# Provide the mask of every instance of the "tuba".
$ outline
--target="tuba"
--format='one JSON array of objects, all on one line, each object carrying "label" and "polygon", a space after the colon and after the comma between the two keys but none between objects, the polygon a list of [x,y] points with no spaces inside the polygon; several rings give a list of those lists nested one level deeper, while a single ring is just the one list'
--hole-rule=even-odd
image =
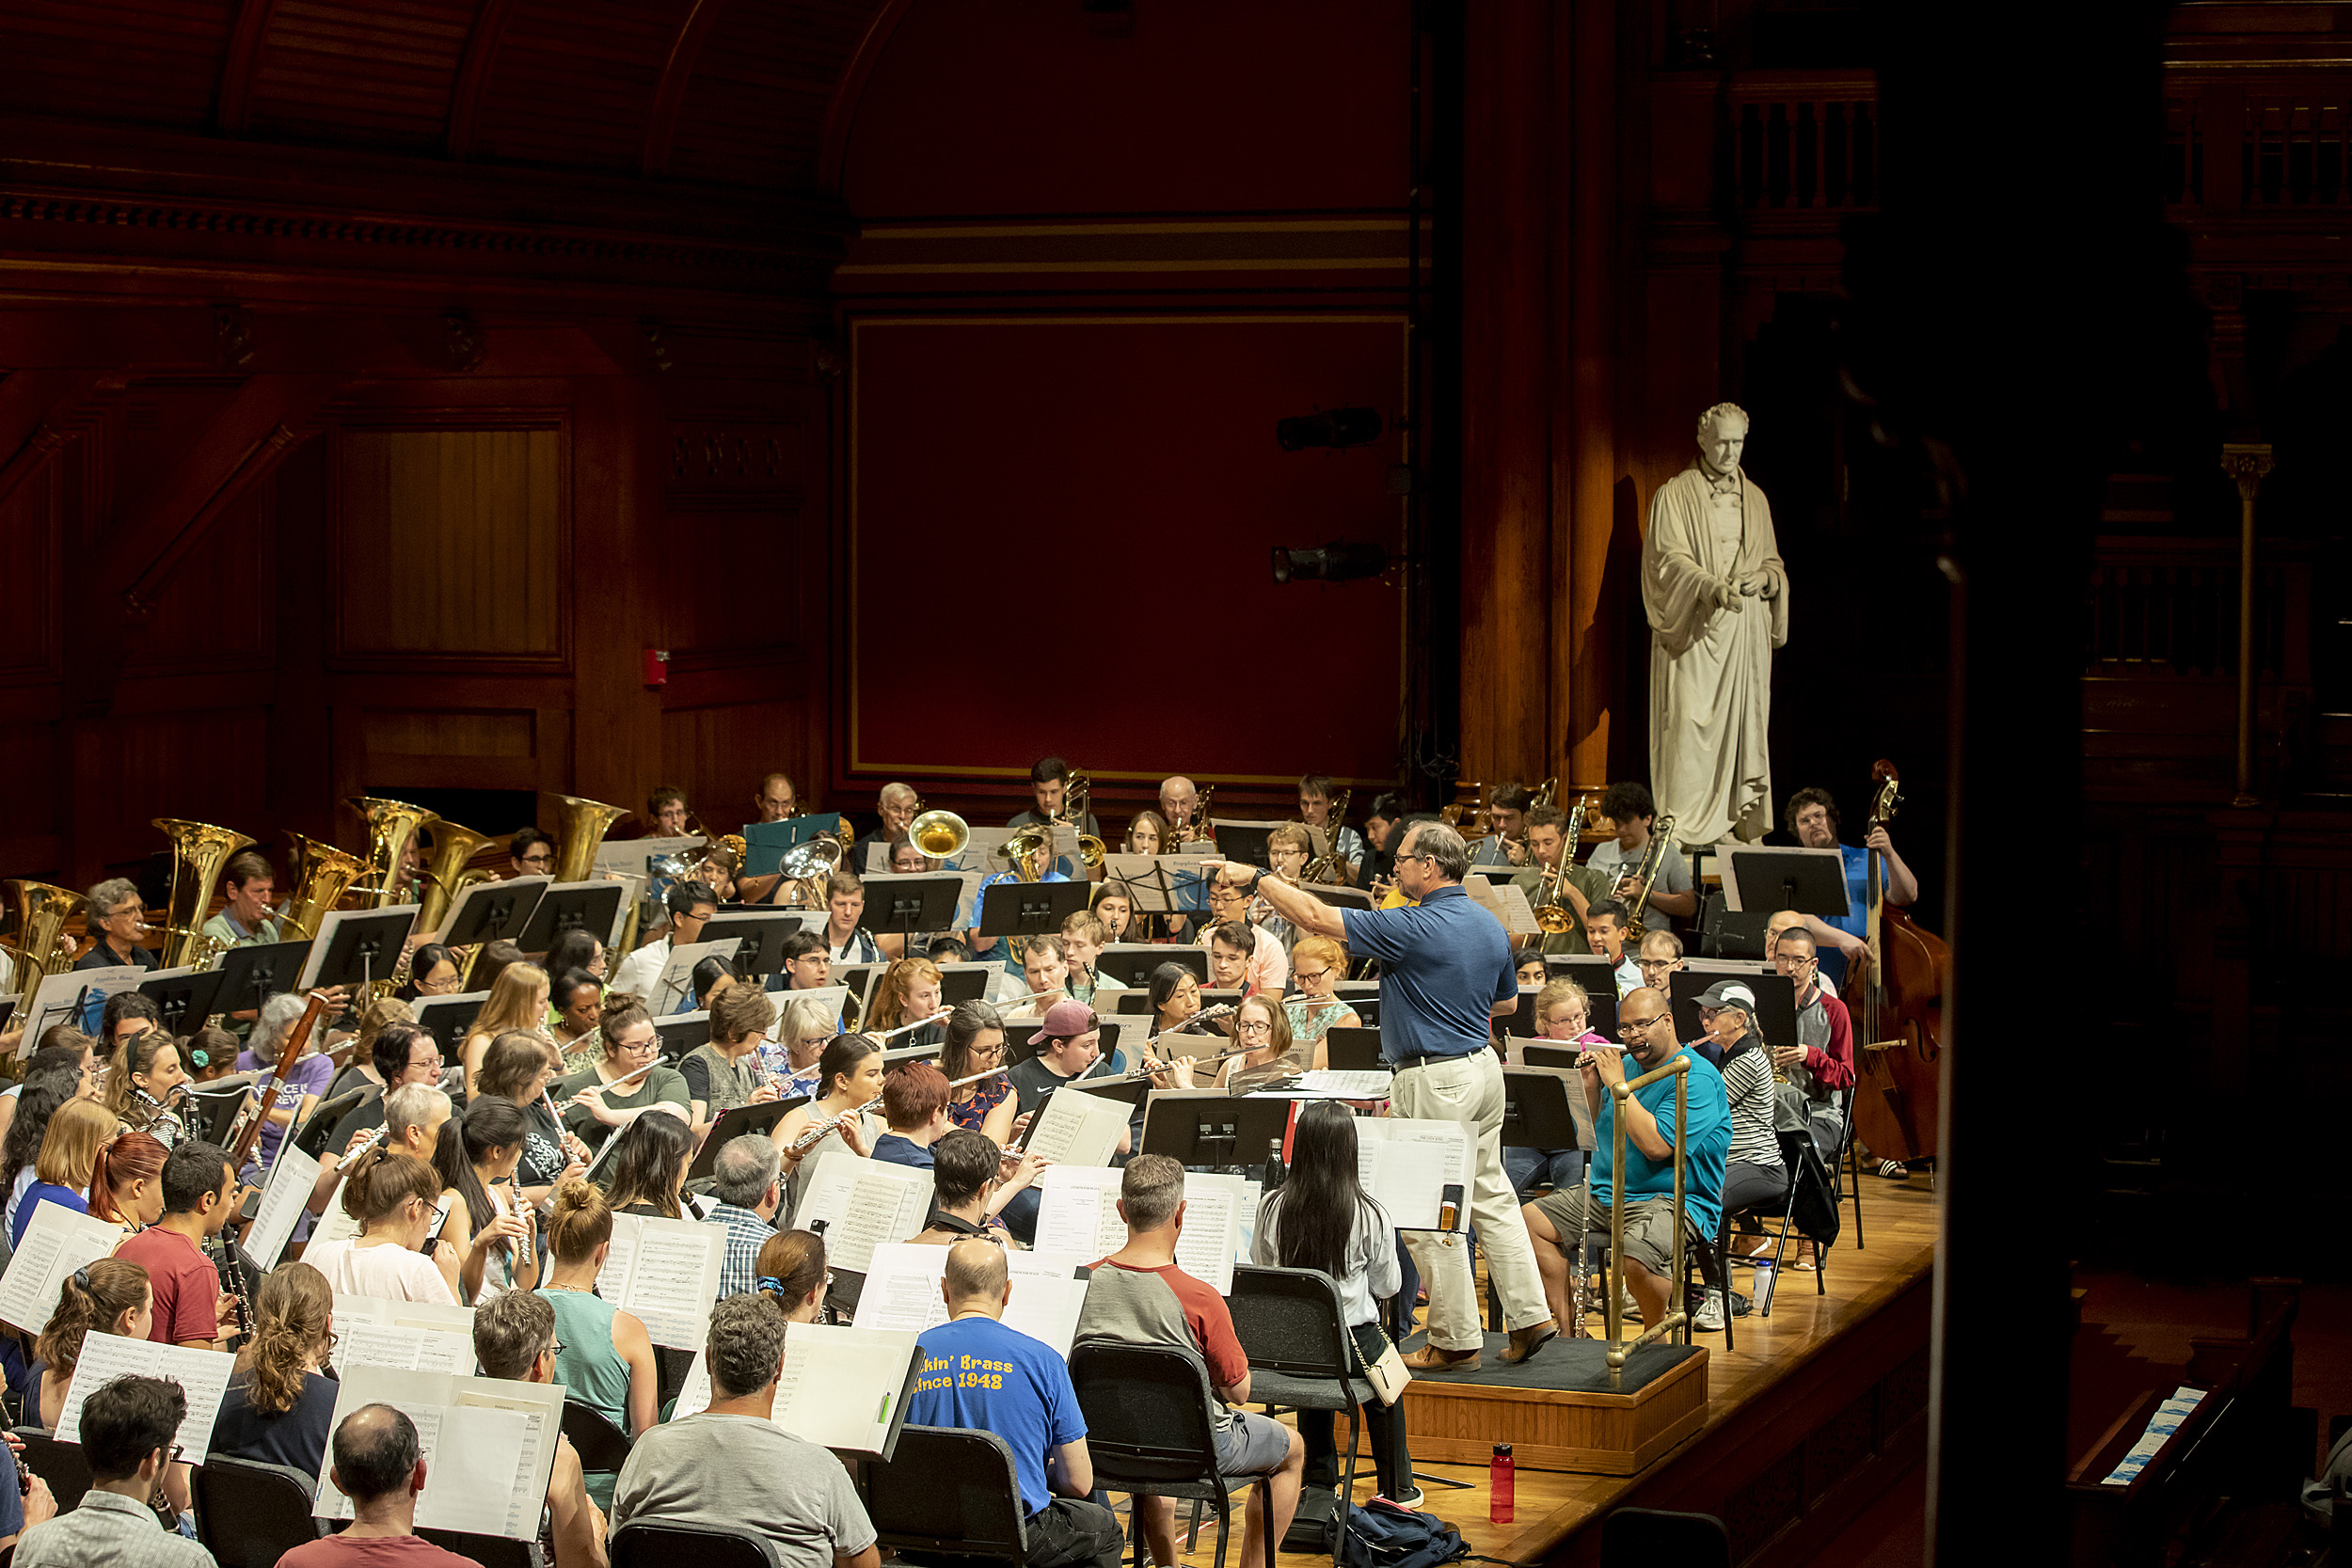
[{"label": "tuba", "polygon": [[193,961],[215,886],[229,857],[255,841],[231,830],[188,820],[159,818],[151,822],[172,842],[173,865],[167,911],[159,955],[165,969],[184,967]]},{"label": "tuba", "polygon": [[581,798],[543,791],[542,800],[554,802],[558,823],[559,850],[553,870],[555,883],[584,881],[593,875],[596,851],[612,825],[632,814],[626,809]]},{"label": "tuba", "polygon": [[1646,932],[1639,917],[1649,896],[1654,880],[1662,865],[1664,855],[1671,843],[1676,818],[1672,813],[1658,816],[1652,827],[1651,841],[1642,866],[1636,895],[1629,911],[1628,940],[1637,944]]},{"label": "tuba", "polygon": [[366,862],[334,847],[295,832],[288,832],[294,852],[291,891],[282,918],[286,927],[307,940],[314,940],[323,915],[336,908],[349,888],[367,873]]},{"label": "tuba", "polygon": [[404,801],[355,796],[344,802],[363,816],[368,824],[370,844],[365,862],[366,883],[358,888],[369,909],[382,909],[399,904],[407,890],[393,884],[400,872],[402,853],[421,827],[437,819],[434,813]]},{"label": "tuba", "polygon": [[435,843],[431,860],[423,873],[424,882],[416,929],[438,932],[458,895],[471,883],[492,878],[490,871],[469,872],[466,866],[476,853],[495,841],[491,835],[483,834],[442,818],[433,818]]},{"label": "tuba", "polygon": [[70,969],[75,959],[74,942],[63,933],[66,923],[73,914],[87,908],[85,895],[32,879],[11,879],[0,885],[15,901],[17,910],[16,944],[5,944],[14,957],[22,992],[12,1024],[18,1028],[31,1028],[30,1007],[43,979]]},{"label": "tuba", "polygon": [[909,828],[910,840],[927,858],[943,861],[951,860],[961,852],[968,844],[970,836],[969,825],[960,816],[944,809],[925,813],[914,819]]}]

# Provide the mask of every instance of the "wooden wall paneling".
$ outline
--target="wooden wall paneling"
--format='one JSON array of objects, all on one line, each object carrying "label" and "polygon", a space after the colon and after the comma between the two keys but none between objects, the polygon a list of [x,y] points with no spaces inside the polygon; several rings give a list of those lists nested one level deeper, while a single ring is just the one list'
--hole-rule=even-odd
[{"label": "wooden wall paneling", "polygon": [[269,739],[268,812],[278,834],[269,850],[284,865],[283,833],[290,831],[336,844],[342,815],[338,809],[337,730],[328,667],[341,598],[370,590],[329,570],[333,552],[332,441],[322,435],[292,451],[270,483],[276,572],[280,590],[273,599],[275,702]]},{"label": "wooden wall paneling", "polygon": [[662,530],[663,425],[657,393],[643,377],[608,377],[576,382],[572,545],[581,582],[594,585],[591,611],[580,612],[574,648],[575,694],[568,792],[641,812],[661,757],[661,698],[644,682],[644,650],[660,646],[660,607],[639,585],[660,583],[660,561],[674,545]]},{"label": "wooden wall paneling", "polygon": [[0,875],[53,879],[68,874],[63,834],[69,776],[61,751],[59,671],[63,642],[60,611],[64,478],[60,466],[45,454],[0,504],[0,584],[5,594],[7,634],[0,637],[0,753],[10,761],[0,772]]}]

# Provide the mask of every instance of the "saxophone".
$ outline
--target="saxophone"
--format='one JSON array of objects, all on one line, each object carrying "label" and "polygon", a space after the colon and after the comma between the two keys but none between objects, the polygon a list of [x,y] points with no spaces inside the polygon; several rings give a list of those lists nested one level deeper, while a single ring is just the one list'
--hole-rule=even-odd
[{"label": "saxophone", "polygon": [[1629,910],[1628,940],[1637,945],[1646,932],[1639,916],[1648,898],[1656,877],[1662,864],[1663,856],[1670,845],[1676,818],[1671,813],[1657,818],[1653,825],[1650,844],[1643,863],[1636,895]]}]

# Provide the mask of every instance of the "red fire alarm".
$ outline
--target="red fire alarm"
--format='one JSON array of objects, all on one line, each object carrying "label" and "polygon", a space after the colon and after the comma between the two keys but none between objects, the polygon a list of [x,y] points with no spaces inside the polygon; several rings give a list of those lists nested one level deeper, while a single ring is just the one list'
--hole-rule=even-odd
[{"label": "red fire alarm", "polygon": [[667,650],[648,648],[644,650],[644,685],[649,688],[666,687],[668,677],[667,666],[670,656]]}]

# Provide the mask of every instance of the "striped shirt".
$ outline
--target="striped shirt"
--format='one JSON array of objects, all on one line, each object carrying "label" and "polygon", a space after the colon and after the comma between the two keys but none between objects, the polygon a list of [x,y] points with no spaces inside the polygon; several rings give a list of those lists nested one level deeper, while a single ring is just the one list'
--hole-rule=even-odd
[{"label": "striped shirt", "polygon": [[1745,1046],[1724,1056],[1720,1069],[1728,1101],[1732,1132],[1727,1162],[1745,1164],[1771,1169],[1782,1168],[1783,1163],[1774,1128],[1774,1086],[1769,1051],[1751,1034]]}]

